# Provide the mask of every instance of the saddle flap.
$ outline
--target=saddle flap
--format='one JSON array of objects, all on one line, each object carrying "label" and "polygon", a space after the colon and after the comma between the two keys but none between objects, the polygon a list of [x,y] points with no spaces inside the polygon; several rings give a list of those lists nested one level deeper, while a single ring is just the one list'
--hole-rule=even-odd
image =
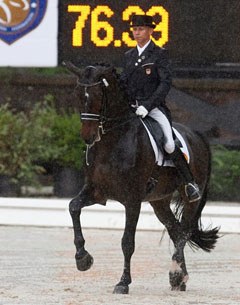
[{"label": "saddle flap", "polygon": [[[155,154],[157,164],[160,166],[174,166],[173,162],[167,158],[167,155],[163,147],[164,143],[164,135],[162,130],[160,126],[157,122],[157,121],[152,118],[148,116],[143,119],[141,119],[144,126],[149,136],[152,147]],[[185,141],[183,137],[176,128],[173,127],[172,130],[173,130],[174,140],[176,145],[180,148],[186,159],[189,164],[190,161],[190,157],[186,142]]]},{"label": "saddle flap", "polygon": [[161,127],[156,120],[155,120],[149,116],[146,116],[146,117],[142,119],[147,128],[151,134],[153,138],[156,143],[158,149],[164,154],[164,148],[163,150],[164,140],[164,135]]}]

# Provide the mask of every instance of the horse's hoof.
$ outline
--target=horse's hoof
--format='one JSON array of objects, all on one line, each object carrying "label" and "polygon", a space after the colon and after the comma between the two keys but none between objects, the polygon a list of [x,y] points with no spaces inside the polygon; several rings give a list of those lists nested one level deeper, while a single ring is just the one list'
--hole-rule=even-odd
[{"label": "horse's hoof", "polygon": [[180,291],[186,291],[186,284],[183,282],[180,286]]},{"label": "horse's hoof", "polygon": [[94,261],[92,256],[88,253],[83,257],[81,258],[77,258],[76,256],[76,263],[77,269],[81,271],[85,271],[89,269],[90,269],[93,264]]},{"label": "horse's hoof", "polygon": [[174,272],[169,272],[169,281],[171,286],[171,290],[174,291],[186,291],[186,285],[184,281],[184,273],[181,271],[176,271]]},{"label": "horse's hoof", "polygon": [[171,291],[186,291],[186,284],[184,283],[182,283],[178,286],[173,286],[171,287]]},{"label": "horse's hoof", "polygon": [[125,285],[116,285],[113,292],[115,294],[128,294],[129,292],[129,286]]}]

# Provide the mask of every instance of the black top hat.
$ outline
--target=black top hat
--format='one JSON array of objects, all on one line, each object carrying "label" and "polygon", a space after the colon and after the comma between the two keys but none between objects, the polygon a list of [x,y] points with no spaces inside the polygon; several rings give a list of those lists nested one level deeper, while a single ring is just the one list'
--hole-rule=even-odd
[{"label": "black top hat", "polygon": [[133,15],[130,23],[130,27],[139,26],[147,26],[153,28],[157,27],[156,26],[154,22],[153,23],[153,19],[152,16],[146,15]]}]

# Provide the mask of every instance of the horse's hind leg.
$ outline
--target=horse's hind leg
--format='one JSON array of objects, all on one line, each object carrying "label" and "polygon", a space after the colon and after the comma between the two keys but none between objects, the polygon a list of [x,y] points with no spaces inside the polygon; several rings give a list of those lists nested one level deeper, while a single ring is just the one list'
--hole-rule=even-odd
[{"label": "horse's hind leg", "polygon": [[124,256],[124,268],[122,276],[119,283],[115,286],[113,293],[120,294],[128,294],[129,290],[129,284],[132,282],[131,277],[130,266],[132,254],[134,253],[135,247],[135,238],[136,228],[140,212],[141,207],[141,203],[137,203],[137,204],[129,206],[125,206],[126,215],[126,219],[125,228],[122,240],[122,249]]},{"label": "horse's hind leg", "polygon": [[186,291],[186,283],[188,279],[188,275],[185,262],[184,252],[184,248],[188,237],[184,234],[183,229],[179,221],[175,217],[173,213],[170,208],[170,198],[165,199],[153,202],[150,202],[158,219],[163,223],[167,230],[172,241],[173,241],[175,249],[172,258],[172,265],[170,269],[169,276],[170,285],[172,290],[177,290]]}]

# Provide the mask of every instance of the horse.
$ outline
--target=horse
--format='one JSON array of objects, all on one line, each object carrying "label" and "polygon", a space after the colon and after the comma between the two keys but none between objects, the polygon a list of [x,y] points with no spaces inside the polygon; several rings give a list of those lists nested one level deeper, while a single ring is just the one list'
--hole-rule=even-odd
[{"label": "horse", "polygon": [[[80,69],[68,61],[65,65],[67,69],[77,76],[77,93],[79,97],[79,109],[82,123],[81,136],[87,145],[86,156],[85,183],[79,194],[69,202],[69,211],[72,219],[76,252],[75,256],[77,269],[84,272],[89,269],[93,263],[93,258],[85,248],[85,241],[82,231],[80,217],[82,208],[96,204],[106,205],[107,199],[115,200],[121,203],[125,208],[125,227],[121,243],[124,259],[123,272],[119,282],[115,285],[113,293],[122,294],[129,294],[129,286],[132,281],[130,268],[131,260],[135,247],[135,235],[142,202],[148,201],[160,222],[164,225],[174,245],[174,252],[172,256],[172,263],[169,273],[169,280],[172,290],[185,291],[188,277],[184,254],[184,248],[187,242],[191,247],[209,252],[214,248],[217,241],[219,227],[204,229],[201,224],[201,214],[206,202],[211,168],[211,154],[208,142],[203,135],[191,130],[186,126],[177,123],[173,124],[185,140],[187,144],[190,156],[190,167],[195,179],[199,186],[202,196],[197,202],[190,203],[185,195],[183,183],[175,167],[169,166],[158,167],[159,180],[153,191],[147,194],[146,189],[147,182],[156,168],[156,160],[145,128],[141,120],[133,111],[129,105],[126,94],[119,82],[119,76],[113,66],[98,64]],[[174,203],[177,209],[171,208]]]}]

